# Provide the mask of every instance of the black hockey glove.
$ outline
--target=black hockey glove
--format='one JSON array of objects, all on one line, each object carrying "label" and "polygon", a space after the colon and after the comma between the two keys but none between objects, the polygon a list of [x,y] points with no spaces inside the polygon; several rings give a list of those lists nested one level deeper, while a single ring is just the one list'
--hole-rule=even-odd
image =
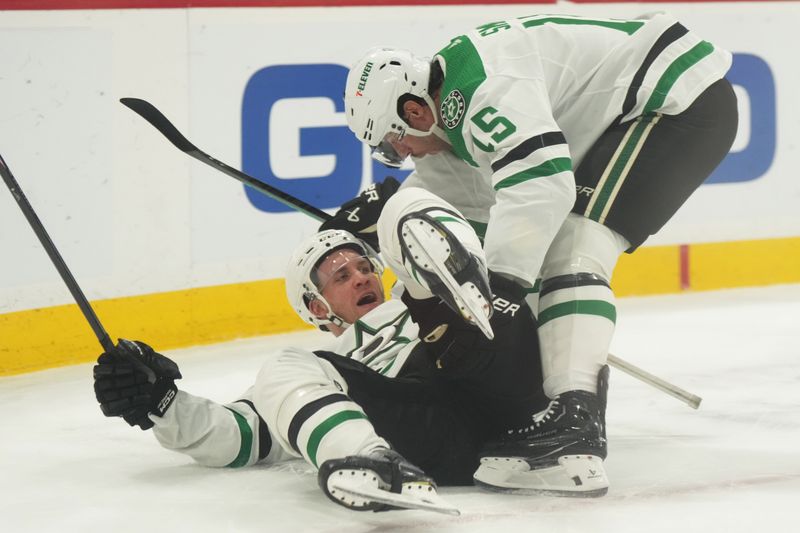
[{"label": "black hockey glove", "polygon": [[319,230],[338,229],[347,231],[366,242],[377,251],[379,251],[377,232],[377,222],[385,203],[400,188],[400,183],[394,177],[387,177],[383,182],[375,183],[366,189],[358,196],[342,205],[333,218],[325,222],[320,226]]},{"label": "black hockey glove", "polygon": [[177,390],[174,381],[182,377],[176,363],[164,356],[153,351],[151,347],[141,342],[121,339],[113,351],[100,354],[93,372],[95,394],[104,415],[110,417],[120,416],[131,426],[140,426],[142,430],[150,429],[155,424],[148,418],[148,414],[163,416],[176,396]]}]

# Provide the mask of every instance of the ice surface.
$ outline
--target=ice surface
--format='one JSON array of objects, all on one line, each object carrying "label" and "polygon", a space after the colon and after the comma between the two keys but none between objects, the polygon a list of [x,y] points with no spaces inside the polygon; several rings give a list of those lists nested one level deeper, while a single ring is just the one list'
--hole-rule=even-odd
[{"label": "ice surface", "polygon": [[[317,487],[315,474],[301,462],[245,469],[213,469],[196,466],[186,457],[161,449],[151,434],[102,416],[93,395],[90,364],[0,379],[0,532],[248,532],[339,531],[542,532],[615,533],[796,531],[800,489],[800,284],[658,297],[620,299],[618,303],[618,324],[611,352],[704,398],[698,411],[626,375],[612,369],[608,414],[610,492],[605,498],[584,500],[490,494],[473,488],[443,488],[440,492],[463,512],[456,518],[423,512],[355,513],[329,503]],[[185,377],[179,384],[184,390],[222,402],[234,400],[252,381],[266,351],[285,343],[316,344],[319,333],[300,333],[167,352],[179,363]]]}]

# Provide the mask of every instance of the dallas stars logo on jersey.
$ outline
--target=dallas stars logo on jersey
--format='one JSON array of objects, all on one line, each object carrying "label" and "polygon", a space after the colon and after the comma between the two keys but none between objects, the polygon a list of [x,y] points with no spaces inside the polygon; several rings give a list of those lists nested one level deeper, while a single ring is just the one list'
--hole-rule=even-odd
[{"label": "dallas stars logo on jersey", "polygon": [[465,99],[459,90],[452,90],[443,101],[441,105],[441,115],[445,126],[449,129],[454,129],[460,123],[465,111]]}]

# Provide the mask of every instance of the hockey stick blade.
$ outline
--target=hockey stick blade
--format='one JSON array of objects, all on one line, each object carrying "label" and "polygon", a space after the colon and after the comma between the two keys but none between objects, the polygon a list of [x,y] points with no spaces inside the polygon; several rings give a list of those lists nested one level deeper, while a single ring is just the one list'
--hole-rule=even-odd
[{"label": "hockey stick blade", "polygon": [[331,483],[330,488],[346,495],[387,505],[406,509],[430,511],[458,517],[461,513],[458,509],[446,503],[434,490],[429,492],[417,494],[415,492],[399,493],[388,492],[375,487],[362,484],[354,485],[349,483],[349,476],[341,482]]},{"label": "hockey stick blade", "polygon": [[262,193],[294,209],[302,212],[320,221],[325,221],[331,218],[327,213],[293,196],[288,194],[218,160],[199,149],[192,143],[152,104],[142,99],[128,97],[120,99],[121,103],[136,113],[148,122],[167,138],[175,147],[194,158]]}]

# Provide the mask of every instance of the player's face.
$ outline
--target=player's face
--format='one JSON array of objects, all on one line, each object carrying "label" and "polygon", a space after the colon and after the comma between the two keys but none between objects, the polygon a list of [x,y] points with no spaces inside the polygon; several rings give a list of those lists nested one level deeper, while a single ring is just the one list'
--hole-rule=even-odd
[{"label": "player's face", "polygon": [[[450,149],[450,145],[435,135],[427,135],[421,138],[410,134],[400,136],[395,133],[388,133],[384,140],[390,143],[400,157],[404,159],[409,156],[420,157]],[[403,104],[403,120],[414,129],[421,131],[429,131],[436,121],[433,111],[428,106],[409,100]]]},{"label": "player's face", "polygon": [[[420,157],[450,149],[449,144],[435,135],[417,136],[410,134],[400,135],[391,131],[384,137],[384,141],[389,143],[397,153],[401,160],[409,156]],[[403,119],[408,125],[417,130],[426,132],[431,130],[436,121],[434,114],[430,107],[411,100],[403,103]]]},{"label": "player's face", "polygon": [[385,301],[382,283],[370,260],[351,249],[345,248],[333,251],[325,258],[317,269],[318,285],[323,296],[331,306],[333,313],[349,323],[353,323],[367,313],[381,304]]}]

